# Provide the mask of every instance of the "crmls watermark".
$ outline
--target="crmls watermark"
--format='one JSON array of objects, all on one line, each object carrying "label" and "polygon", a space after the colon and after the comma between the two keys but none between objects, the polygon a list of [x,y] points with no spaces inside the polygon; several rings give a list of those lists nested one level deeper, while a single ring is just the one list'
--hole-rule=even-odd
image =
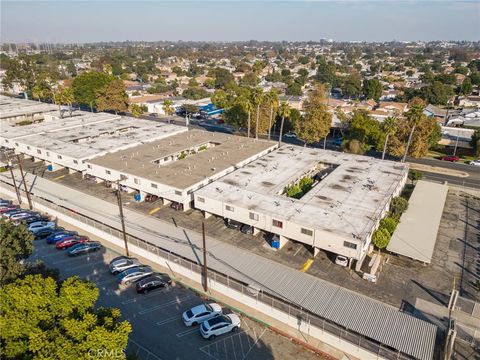
[{"label": "crmls watermark", "polygon": [[90,349],[88,352],[88,357],[92,359],[124,359],[125,357],[125,350],[121,349]]}]

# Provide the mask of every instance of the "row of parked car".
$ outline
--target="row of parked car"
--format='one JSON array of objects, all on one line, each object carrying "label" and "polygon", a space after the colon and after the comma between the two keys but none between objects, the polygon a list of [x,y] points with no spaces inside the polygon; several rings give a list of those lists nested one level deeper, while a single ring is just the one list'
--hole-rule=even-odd
[{"label": "row of parked car", "polygon": [[[67,250],[68,256],[76,256],[99,250],[103,247],[98,241],[90,241],[88,237],[60,227],[47,216],[34,211],[22,209],[17,205],[8,200],[0,199],[0,216],[17,224],[24,223],[34,236],[36,240],[44,239],[47,244],[54,245],[57,250]],[[171,285],[172,281],[168,274],[156,272],[149,266],[143,264],[136,258],[124,256],[120,256],[113,259],[109,264],[109,272],[116,276],[120,285],[126,285],[135,284],[136,293],[145,294],[156,289],[165,288]],[[202,337],[210,340],[221,334],[237,331],[240,327],[241,322],[239,317],[235,314],[224,314],[221,306],[215,303],[197,305],[182,314],[182,321],[187,327],[200,325],[200,333]]]},{"label": "row of parked car", "polygon": [[[151,267],[140,263],[138,259],[125,256],[120,256],[113,259],[109,265],[109,270],[111,274],[117,276],[119,284],[124,285],[135,284],[136,292],[138,293],[145,294],[153,290],[170,286],[172,282],[168,274],[155,272]],[[236,331],[240,326],[240,318],[235,314],[223,314],[222,307],[215,303],[197,305],[182,314],[182,320],[186,326],[193,326],[200,325],[200,332],[203,337],[208,339],[212,339],[219,335],[229,332]]]},{"label": "row of parked car", "polygon": [[80,235],[74,231],[70,231],[58,226],[56,222],[51,220],[50,217],[35,211],[23,209],[9,200],[0,199],[0,216],[8,221],[12,221],[16,224],[22,223],[26,225],[28,230],[33,234],[36,240],[45,239],[48,244],[53,244],[59,250],[67,250],[67,256],[76,256],[99,250],[103,247],[98,241],[90,241],[88,237]]}]

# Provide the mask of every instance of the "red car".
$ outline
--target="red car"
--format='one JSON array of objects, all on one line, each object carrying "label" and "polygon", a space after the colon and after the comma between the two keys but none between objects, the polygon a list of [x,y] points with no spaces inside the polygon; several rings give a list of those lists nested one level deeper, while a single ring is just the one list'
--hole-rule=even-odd
[{"label": "red car", "polygon": [[55,245],[58,250],[61,250],[69,248],[75,245],[80,243],[84,243],[88,241],[88,237],[84,236],[75,236],[77,237],[65,239],[58,242]]},{"label": "red car", "polygon": [[457,156],[445,156],[440,159],[444,161],[456,162],[460,160],[461,159]]},{"label": "red car", "polygon": [[4,206],[0,208],[0,214],[1,214],[10,210],[14,210],[19,208],[19,206],[17,205],[6,205],[8,206]]}]

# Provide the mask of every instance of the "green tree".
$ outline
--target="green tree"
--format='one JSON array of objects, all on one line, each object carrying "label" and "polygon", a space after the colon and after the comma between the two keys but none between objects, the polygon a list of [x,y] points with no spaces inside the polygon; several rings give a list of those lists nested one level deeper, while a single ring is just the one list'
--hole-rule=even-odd
[{"label": "green tree", "polygon": [[355,111],[347,123],[348,129],[346,137],[347,140],[345,150],[349,151],[350,150],[357,154],[359,153],[356,145],[353,141],[352,146],[348,145],[352,140],[357,140],[361,147],[360,153],[365,153],[369,148],[378,144],[382,134],[379,122],[374,119],[365,111],[359,110],[361,111]]},{"label": "green tree", "polygon": [[173,106],[173,101],[168,99],[163,101],[162,107],[164,111],[167,116],[171,116],[174,114],[175,110]]},{"label": "green tree", "polygon": [[303,94],[302,86],[298,83],[296,82],[294,82],[287,86],[286,91],[286,95],[297,96],[302,96]]},{"label": "green tree", "polygon": [[376,229],[373,234],[372,236],[372,240],[376,247],[380,250],[385,248],[388,246],[391,236],[387,229],[381,227],[377,229]]},{"label": "green tree", "polygon": [[389,233],[392,236],[398,224],[398,220],[394,218],[390,217],[387,217],[380,220],[380,227],[386,229]]},{"label": "green tree", "polygon": [[33,243],[34,237],[24,224],[21,224],[17,226],[11,222],[6,222],[3,218],[0,222],[0,285],[3,285],[13,280],[23,273],[25,269],[21,261],[27,259],[31,254],[33,250]]},{"label": "green tree", "polygon": [[226,89],[229,84],[234,83],[234,78],[232,74],[231,74],[229,70],[222,68],[216,68],[213,73],[215,80],[215,88],[219,89]]},{"label": "green tree", "polygon": [[390,206],[390,212],[392,217],[398,219],[399,219],[402,214],[408,209],[408,202],[405,198],[401,197],[396,197],[392,199]]},{"label": "green tree", "polygon": [[383,91],[383,87],[379,80],[377,79],[373,79],[369,80],[365,80],[363,84],[363,93],[367,99],[373,99],[377,102],[382,95]]},{"label": "green tree", "polygon": [[409,172],[408,177],[411,181],[412,183],[413,186],[415,182],[422,179],[423,177],[422,173],[419,171],[415,169],[410,169]]},{"label": "green tree", "polygon": [[254,88],[251,94],[251,99],[252,107],[255,108],[256,119],[255,122],[255,138],[258,139],[258,132],[260,116],[260,107],[262,103],[264,100],[264,94],[262,89],[260,88]]},{"label": "green tree", "polygon": [[408,138],[402,162],[405,162],[406,157],[408,153],[409,149],[416,127],[420,125],[421,122],[426,120],[426,116],[423,112],[424,108],[424,104],[418,101],[419,102],[412,102],[411,108],[406,114],[406,119],[408,124],[410,128],[410,132]]},{"label": "green tree", "polygon": [[472,136],[472,138],[470,142],[470,144],[476,157],[480,157],[480,129],[477,129]]},{"label": "green tree", "polygon": [[[66,105],[68,106],[70,117],[72,114],[73,108],[73,104],[75,100],[73,88],[71,87],[63,87],[58,90],[55,96],[56,98],[57,104],[62,105]],[[61,116],[62,117],[63,117],[62,112],[60,112]]]},{"label": "green tree", "polygon": [[278,103],[279,99],[277,90],[275,89],[271,89],[270,91],[265,94],[265,100],[266,104],[270,106],[269,122],[268,131],[268,140],[272,139],[271,138],[271,130],[273,125],[274,113],[275,111],[278,107]]},{"label": "green tree", "polygon": [[325,99],[325,89],[323,85],[319,84],[315,88],[315,90],[309,93],[308,99],[304,102],[303,109],[305,113],[304,117],[300,118],[296,125],[296,131],[298,136],[306,143],[304,145],[319,141],[328,135],[332,122],[332,115],[328,112],[324,101]]},{"label": "green tree", "polygon": [[76,277],[67,279],[60,285],[52,278],[44,278],[39,275],[28,275],[24,279],[20,279],[3,287],[0,297],[0,305],[2,310],[0,314],[0,325],[2,329],[0,336],[1,353],[5,359],[64,359],[69,360],[84,359],[86,355],[92,352],[96,354],[99,349],[117,355],[121,355],[127,344],[131,326],[127,321],[119,321],[121,315],[119,309],[105,308],[94,309],[94,305],[98,298],[99,291],[92,282],[81,280]]},{"label": "green tree", "polygon": [[122,80],[118,79],[114,79],[103,87],[99,89],[95,92],[96,96],[97,111],[114,111],[116,115],[119,112],[124,112],[128,110],[129,101],[125,90],[125,86]]},{"label": "green tree", "polygon": [[471,81],[470,78],[465,78],[460,88],[460,93],[464,95],[469,95],[471,94],[473,90],[473,86]]},{"label": "green tree", "polygon": [[260,81],[260,80],[256,74],[252,72],[245,74],[243,78],[241,78],[240,83],[241,85],[246,86],[250,86],[254,87],[258,85]]},{"label": "green tree", "polygon": [[197,100],[205,98],[208,98],[210,95],[210,93],[204,89],[197,87],[189,87],[189,88],[183,91],[182,96],[186,98],[187,99],[193,100]]},{"label": "green tree", "polygon": [[394,135],[397,129],[397,118],[393,117],[387,117],[382,124],[381,127],[385,136],[385,140],[382,153],[382,161],[385,157],[385,155],[387,148],[389,137]]},{"label": "green tree", "polygon": [[358,97],[361,94],[362,90],[361,76],[357,73],[353,73],[353,74],[348,75],[344,80],[342,88],[344,94],[349,97],[354,97],[354,98]]},{"label": "green tree", "polygon": [[291,109],[288,103],[286,102],[282,102],[278,110],[278,113],[281,118],[281,123],[279,136],[278,143],[279,148],[281,145],[282,138],[285,118],[290,116]]},{"label": "green tree", "polygon": [[148,110],[145,108],[147,107],[136,104],[131,104],[129,110],[133,117],[138,118],[145,112]]},{"label": "green tree", "polygon": [[105,88],[114,78],[102,72],[90,71],[92,72],[85,72],[75,77],[72,84],[75,100],[79,104],[89,106],[92,110],[97,108],[97,92],[100,90]]}]

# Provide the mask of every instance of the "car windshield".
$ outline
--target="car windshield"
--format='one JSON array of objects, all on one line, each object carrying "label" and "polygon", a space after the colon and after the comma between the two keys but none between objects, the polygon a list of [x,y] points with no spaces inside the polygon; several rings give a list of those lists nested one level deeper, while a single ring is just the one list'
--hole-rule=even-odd
[{"label": "car windshield", "polygon": [[186,313],[187,317],[189,318],[193,317],[193,314],[191,310],[187,310]]}]

